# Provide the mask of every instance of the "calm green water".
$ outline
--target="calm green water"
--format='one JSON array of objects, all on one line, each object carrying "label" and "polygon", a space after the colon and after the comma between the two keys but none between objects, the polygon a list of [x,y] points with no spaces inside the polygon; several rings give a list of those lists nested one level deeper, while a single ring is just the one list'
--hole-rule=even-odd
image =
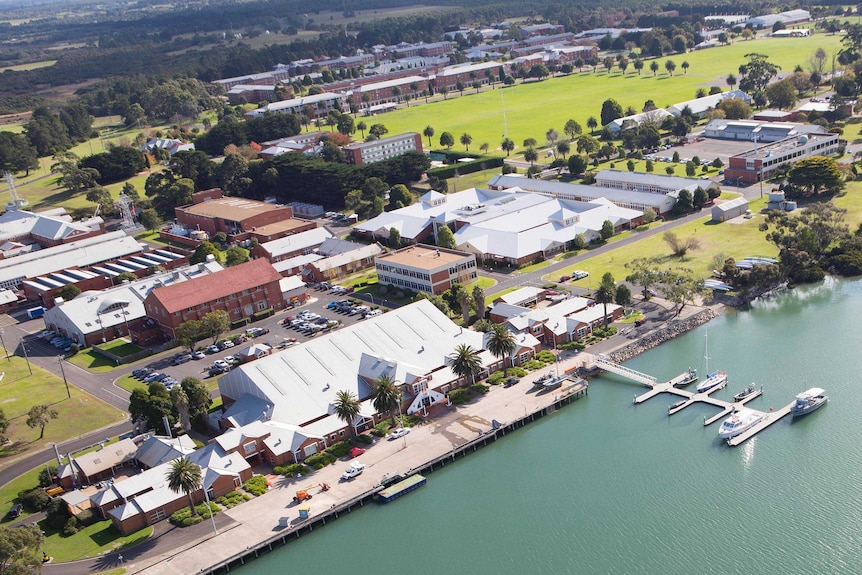
[{"label": "calm green water", "polygon": [[[862,573],[862,438],[860,384],[862,318],[862,281],[830,282],[826,285],[798,290],[757,305],[750,312],[731,312],[709,324],[710,367],[729,371],[730,385],[717,396],[727,398],[751,381],[764,385],[765,393],[749,405],[759,409],[784,407],[800,391],[816,385],[826,388],[830,404],[803,420],[784,419],[739,448],[730,449],[717,439],[718,423],[704,429],[702,421],[714,408],[693,406],[670,418],[665,415],[671,396],[661,396],[635,407],[630,400],[644,389],[612,377],[593,381],[589,397],[431,475],[427,486],[387,506],[368,506],[239,569],[242,574],[323,573],[377,574],[388,572],[419,574],[458,573],[505,575],[541,573],[697,574],[702,573]],[[630,366],[667,380],[690,366],[701,368],[705,327],[628,362]]]}]

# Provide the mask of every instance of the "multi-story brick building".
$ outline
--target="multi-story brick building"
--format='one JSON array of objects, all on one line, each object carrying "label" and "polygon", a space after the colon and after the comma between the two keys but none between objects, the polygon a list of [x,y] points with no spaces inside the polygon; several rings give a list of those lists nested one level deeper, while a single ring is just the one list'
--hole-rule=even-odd
[{"label": "multi-story brick building", "polygon": [[466,284],[476,280],[477,274],[475,254],[417,244],[392,253],[376,256],[375,263],[379,283],[409,289],[415,292],[422,292],[439,295],[456,283]]},{"label": "multi-story brick building", "polygon": [[164,334],[171,339],[176,339],[176,327],[189,320],[199,320],[210,311],[223,310],[229,314],[232,323],[269,309],[277,311],[285,307],[279,283],[282,277],[265,259],[257,259],[231,267],[207,277],[196,278],[174,285],[153,289],[143,302],[147,316],[158,323]]},{"label": "multi-story brick building", "polygon": [[205,231],[211,235],[219,232],[234,235],[252,231],[258,226],[265,226],[293,218],[293,209],[289,206],[268,203],[236,197],[222,197],[220,188],[194,194],[192,205],[175,208],[177,222],[189,229]]},{"label": "multi-story brick building", "polygon": [[355,142],[343,147],[346,162],[355,165],[364,165],[399,156],[409,151],[423,152],[421,135],[413,132],[403,134],[367,142]]}]

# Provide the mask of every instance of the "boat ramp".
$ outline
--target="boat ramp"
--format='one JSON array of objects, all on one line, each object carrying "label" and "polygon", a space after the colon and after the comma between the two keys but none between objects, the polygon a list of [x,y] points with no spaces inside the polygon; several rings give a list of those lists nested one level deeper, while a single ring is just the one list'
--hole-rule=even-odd
[{"label": "boat ramp", "polygon": [[[730,415],[741,406],[762,395],[762,388],[754,391],[741,400],[736,402],[723,400],[712,397],[712,393],[726,386],[726,382],[711,389],[700,393],[680,389],[679,387],[696,381],[696,373],[690,369],[666,382],[657,382],[656,378],[612,362],[604,356],[600,356],[592,366],[640,383],[650,389],[646,392],[633,398],[633,404],[640,404],[662,393],[666,393],[678,396],[682,399],[668,408],[668,416],[673,415],[695,403],[704,403],[721,409],[718,413],[704,420],[704,426],[708,426]],[[732,447],[738,446],[768,427],[790,414],[793,402],[779,410],[766,412],[753,410],[762,416],[761,421],[746,431],[727,440],[728,445]]]}]

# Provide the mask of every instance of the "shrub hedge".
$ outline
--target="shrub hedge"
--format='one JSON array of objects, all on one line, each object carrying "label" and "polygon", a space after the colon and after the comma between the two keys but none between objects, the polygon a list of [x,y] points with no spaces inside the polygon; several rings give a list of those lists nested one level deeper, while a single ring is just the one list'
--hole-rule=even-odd
[{"label": "shrub hedge", "polygon": [[267,481],[265,476],[261,475],[256,475],[243,484],[243,489],[256,496],[259,496],[266,492],[267,488]]},{"label": "shrub hedge", "polygon": [[494,157],[482,156],[471,162],[458,163],[440,168],[429,169],[426,173],[430,176],[434,176],[440,179],[448,179],[453,177],[457,174],[464,175],[487,169],[496,168],[503,165],[503,157]]},{"label": "shrub hedge", "polygon": [[310,471],[307,466],[301,463],[295,463],[283,466],[277,466],[273,469],[275,473],[288,477],[294,477],[298,475],[305,475]]},{"label": "shrub hedge", "polygon": [[219,505],[229,509],[251,499],[249,495],[240,491],[233,491],[223,496],[219,497],[216,501]]},{"label": "shrub hedge", "polygon": [[313,455],[309,457],[305,460],[305,464],[316,470],[318,470],[336,461],[336,458],[331,454],[324,451]]},{"label": "shrub hedge", "polygon": [[470,399],[469,395],[466,389],[462,388],[458,388],[449,392],[449,399],[452,404],[457,405],[467,403]]},{"label": "shrub hedge", "polygon": [[332,445],[324,451],[336,458],[341,458],[346,456],[349,454],[351,447],[349,442],[345,441],[341,441]]}]

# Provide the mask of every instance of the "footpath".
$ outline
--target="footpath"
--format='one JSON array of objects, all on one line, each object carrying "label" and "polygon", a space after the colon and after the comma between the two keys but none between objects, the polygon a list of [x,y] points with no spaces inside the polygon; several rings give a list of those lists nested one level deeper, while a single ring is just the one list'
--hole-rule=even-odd
[{"label": "footpath", "polygon": [[[373,489],[384,476],[396,474],[406,475],[492,431],[494,419],[503,426],[551,406],[558,401],[560,390],[538,391],[530,385],[536,378],[558,369],[560,374],[593,363],[595,355],[584,352],[563,352],[558,363],[532,373],[512,387],[493,386],[487,394],[468,404],[451,408],[413,428],[405,438],[392,441],[377,439],[359,459],[367,466],[363,474],[350,481],[339,481],[348,464],[341,461],[306,476],[290,479],[276,478],[268,493],[217,515],[216,534],[210,520],[184,530],[173,529],[156,543],[148,542],[126,551],[121,563],[116,553],[96,561],[45,567],[45,571],[72,575],[123,566],[128,574],[175,575],[203,572],[225,560],[243,554],[280,533],[279,521],[285,517],[293,526],[299,523],[299,505],[291,501],[296,491],[303,488],[313,493],[313,499],[306,502],[312,516],[351,501]],[[699,325],[715,315],[714,307],[687,306],[679,317],[674,317],[667,302],[652,300],[647,322],[624,335],[618,335],[598,345],[605,349],[591,351],[606,353],[625,348],[636,349],[640,340],[647,339],[651,343],[665,341]],[[325,483],[331,487],[324,492],[319,486]],[[642,352],[653,345],[638,346]]]}]

